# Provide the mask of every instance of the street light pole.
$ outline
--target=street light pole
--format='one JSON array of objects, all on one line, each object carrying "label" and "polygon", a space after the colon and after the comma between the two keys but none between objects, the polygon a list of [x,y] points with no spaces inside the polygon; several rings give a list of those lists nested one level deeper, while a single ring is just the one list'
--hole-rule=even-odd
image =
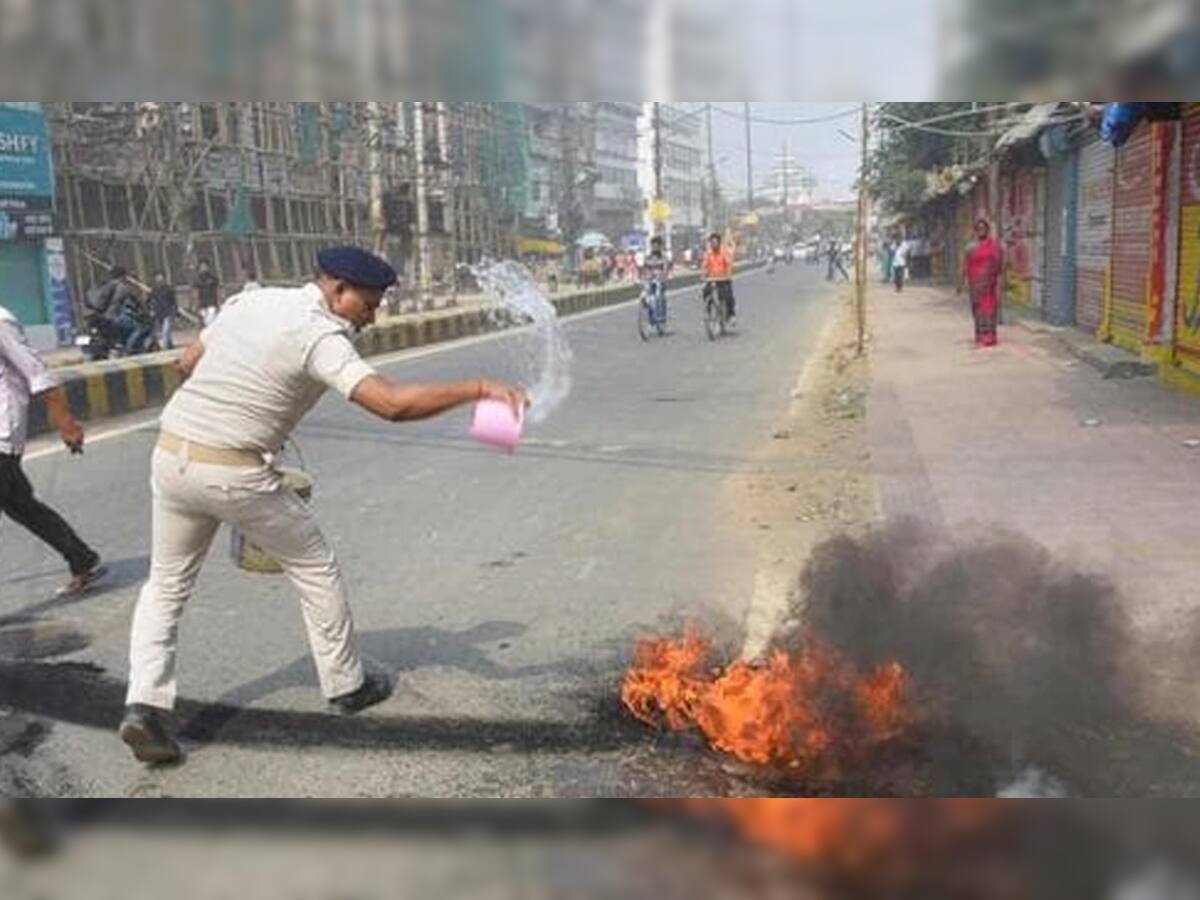
[{"label": "street light pole", "polygon": [[857,332],[856,353],[862,355],[865,349],[867,261],[867,249],[866,245],[868,209],[867,180],[869,129],[869,119],[868,104],[863,102],[861,112],[861,164],[859,182],[857,220],[855,305]]},{"label": "street light pole", "polygon": [[782,194],[785,230],[790,229],[789,186],[790,178],[791,174],[790,169],[790,160],[788,154],[788,143],[786,139],[783,142],[781,163],[782,169]]},{"label": "street light pole", "polygon": [[414,109],[414,127],[413,132],[416,160],[416,195],[418,262],[418,288],[421,307],[426,309],[430,303],[432,257],[430,244],[428,195],[429,191],[429,178],[427,154],[425,113],[428,105],[425,101],[416,101]]},{"label": "street light pole", "polygon": [[369,210],[372,249],[377,253],[383,252],[386,234],[383,196],[384,192],[383,173],[382,132],[382,107],[379,101],[368,101],[367,107]]},{"label": "street light pole", "polygon": [[662,123],[661,102],[653,101],[653,158],[654,180],[654,216],[653,229],[655,236],[662,236],[664,222],[661,218],[661,208],[663,201],[663,163],[662,140]]},{"label": "street light pole", "polygon": [[707,205],[708,212],[707,231],[717,230],[718,220],[716,208],[717,196],[717,186],[713,147],[712,122],[712,103],[705,103],[708,168],[708,189],[709,201]]},{"label": "street light pole", "polygon": [[752,134],[750,102],[743,102],[745,125],[746,162],[747,184],[747,200],[748,212],[753,212],[754,208],[752,153],[751,139]]}]

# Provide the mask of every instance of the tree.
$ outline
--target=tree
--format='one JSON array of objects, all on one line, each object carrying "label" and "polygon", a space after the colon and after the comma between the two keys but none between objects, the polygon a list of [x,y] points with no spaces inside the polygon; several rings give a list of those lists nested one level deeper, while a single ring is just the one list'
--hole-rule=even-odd
[{"label": "tree", "polygon": [[[896,213],[914,212],[924,199],[927,174],[952,164],[967,162],[979,156],[983,146],[981,138],[945,134],[934,131],[907,127],[895,119],[918,122],[953,113],[970,112],[971,102],[944,102],[940,103],[881,103],[875,112],[875,126],[879,139],[868,161],[868,186],[874,198]],[[983,114],[976,116],[963,116],[945,122],[940,130],[959,132],[980,131],[986,134]]]}]

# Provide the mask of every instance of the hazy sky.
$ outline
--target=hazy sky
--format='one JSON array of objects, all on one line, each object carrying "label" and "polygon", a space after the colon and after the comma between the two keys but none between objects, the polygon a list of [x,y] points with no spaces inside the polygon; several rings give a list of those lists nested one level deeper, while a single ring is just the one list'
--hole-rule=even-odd
[{"label": "hazy sky", "polygon": [[[856,107],[859,100],[838,102],[837,98],[854,97],[883,101],[926,99],[938,93],[939,54],[944,42],[940,39],[951,0],[739,0],[737,20],[747,87],[741,94],[766,99],[752,104],[752,116],[767,119],[791,119],[817,117]],[[857,174],[859,147],[838,133],[841,128],[856,136],[860,125],[856,116],[827,123],[785,126],[755,123],[751,134],[756,184],[762,184],[786,139],[791,154],[818,178],[817,197],[840,200],[852,196],[851,186]],[[740,198],[745,196],[744,125],[730,116],[718,115],[714,117],[715,155],[730,157],[718,166],[720,180]],[[717,104],[724,110],[741,113],[740,102],[727,101]],[[773,99],[802,96],[830,102],[789,102]]]},{"label": "hazy sky", "polygon": [[[859,161],[859,145],[838,132],[845,131],[856,139],[861,121],[856,114],[832,121],[814,124],[778,125],[753,122],[751,137],[752,159],[756,188],[764,183],[785,141],[796,162],[813,173],[818,181],[816,196],[820,199],[843,199],[851,197]],[[718,162],[718,176],[733,198],[744,199],[746,184],[745,136],[741,103],[723,102],[714,105],[720,110],[737,113],[738,117],[713,113],[714,155]],[[845,101],[827,103],[805,102],[751,102],[751,118],[785,120],[814,118],[857,109],[858,103]]]}]

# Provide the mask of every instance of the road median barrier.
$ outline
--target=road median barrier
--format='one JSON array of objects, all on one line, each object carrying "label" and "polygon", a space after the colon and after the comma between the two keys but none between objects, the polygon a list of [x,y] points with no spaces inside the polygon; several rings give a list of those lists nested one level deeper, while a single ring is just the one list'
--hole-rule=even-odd
[{"label": "road median barrier", "polygon": [[[73,415],[82,422],[94,422],[162,407],[183,381],[177,365],[179,350],[148,355],[88,363],[56,369]],[[478,306],[463,306],[394,317],[368,328],[355,341],[364,358],[456,340],[510,327],[515,323]],[[640,293],[639,283],[625,283],[592,290],[559,293],[550,297],[562,318],[634,300]],[[35,398],[30,407],[29,434],[36,437],[54,431],[41,398]],[[700,274],[691,272],[670,279],[670,289],[682,289],[700,284]]]}]

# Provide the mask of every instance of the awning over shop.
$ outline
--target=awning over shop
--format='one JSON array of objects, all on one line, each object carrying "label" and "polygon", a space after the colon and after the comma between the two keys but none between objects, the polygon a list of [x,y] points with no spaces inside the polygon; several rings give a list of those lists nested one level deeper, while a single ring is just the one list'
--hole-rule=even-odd
[{"label": "awning over shop", "polygon": [[517,239],[516,246],[519,254],[524,255],[560,256],[565,252],[563,246],[559,243],[550,239],[521,237]]},{"label": "awning over shop", "polygon": [[1052,123],[1055,119],[1060,103],[1056,102],[1037,104],[1022,116],[1021,120],[1002,135],[996,145],[996,150],[1001,151],[1032,140],[1038,136],[1042,129]]}]

